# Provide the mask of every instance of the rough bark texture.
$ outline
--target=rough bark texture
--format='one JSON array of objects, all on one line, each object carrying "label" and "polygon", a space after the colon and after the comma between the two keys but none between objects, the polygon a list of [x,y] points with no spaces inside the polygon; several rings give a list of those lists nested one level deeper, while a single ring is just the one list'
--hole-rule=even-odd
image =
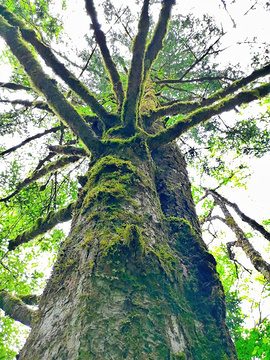
[{"label": "rough bark texture", "polygon": [[[24,348],[19,355],[19,360],[65,360],[134,359],[143,360],[150,359],[225,360],[237,358],[224,321],[225,309],[223,291],[215,269],[215,260],[207,252],[200,235],[183,159],[178,152],[172,157],[169,152],[176,150],[174,145],[169,145],[163,152],[155,152],[153,161],[144,146],[140,144],[136,150],[137,157],[130,149],[119,151],[117,155],[104,157],[93,166],[88,175],[88,182],[82,190],[74,213],[71,231],[61,251],[40,303],[40,315]],[[158,178],[158,187],[157,192],[155,183]],[[161,156],[166,153],[164,163]]]}]

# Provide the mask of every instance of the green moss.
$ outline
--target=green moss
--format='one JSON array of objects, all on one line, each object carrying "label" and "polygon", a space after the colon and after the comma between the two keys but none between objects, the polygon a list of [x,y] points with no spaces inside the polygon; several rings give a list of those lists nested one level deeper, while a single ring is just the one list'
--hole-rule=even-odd
[{"label": "green moss", "polygon": [[173,359],[176,360],[186,360],[186,355],[183,353],[179,352],[179,353],[173,355]]}]

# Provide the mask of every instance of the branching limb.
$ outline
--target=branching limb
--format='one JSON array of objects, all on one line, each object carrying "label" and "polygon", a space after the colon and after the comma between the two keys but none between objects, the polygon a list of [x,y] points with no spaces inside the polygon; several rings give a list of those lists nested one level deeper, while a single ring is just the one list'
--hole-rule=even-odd
[{"label": "branching limb", "polygon": [[254,71],[248,76],[237,80],[227,87],[216,92],[211,95],[206,99],[202,101],[198,102],[176,102],[167,106],[162,107],[152,112],[152,114],[147,118],[145,118],[146,123],[150,125],[155,121],[160,118],[164,116],[175,115],[180,114],[184,114],[188,112],[194,111],[200,108],[211,105],[217,101],[224,99],[227,96],[234,93],[236,91],[254,81],[260,78],[270,74],[270,63],[262,68]]},{"label": "branching limb", "polygon": [[164,0],[162,3],[162,7],[159,18],[158,22],[155,28],[154,33],[147,47],[145,56],[144,67],[144,76],[146,77],[148,72],[156,59],[163,46],[163,42],[167,33],[168,25],[171,13],[172,6],[175,4],[175,0]]},{"label": "branching limb", "polygon": [[81,159],[79,156],[63,156],[63,157],[59,159],[54,162],[50,163],[39,170],[38,171],[34,171],[30,176],[20,183],[17,186],[16,190],[6,197],[1,199],[0,198],[0,202],[5,202],[9,200],[16,195],[23,189],[37,180],[52,172],[65,167],[72,163],[76,162]]},{"label": "branching limb", "polygon": [[74,146],[68,145],[50,145],[48,146],[49,150],[50,150],[56,153],[68,155],[73,155],[81,157],[89,157],[89,155],[85,150],[84,148],[79,148]]},{"label": "branching limb", "polygon": [[222,100],[218,103],[207,107],[203,107],[191,113],[187,116],[177,122],[167,129],[162,131],[155,135],[148,138],[148,143],[151,149],[155,148],[171,141],[172,141],[191,128],[204,122],[210,119],[212,116],[221,114],[221,113],[229,111],[240,105],[249,103],[255,100],[257,100],[265,96],[270,93],[270,83],[262,85],[251,90],[243,91],[231,98]]},{"label": "branching limb", "polygon": [[114,61],[113,61],[108,48],[105,35],[101,28],[100,24],[98,23],[97,14],[94,4],[94,0],[85,0],[86,9],[91,18],[92,22],[92,27],[94,31],[95,37],[100,49],[101,54],[111,80],[113,87],[113,89],[120,106],[120,108],[122,104],[124,99],[124,92],[122,83]]},{"label": "branching limb", "polygon": [[249,242],[241,228],[238,225],[229,211],[226,206],[219,197],[217,197],[212,193],[214,197],[215,201],[221,209],[225,217],[224,222],[234,233],[237,239],[236,246],[241,247],[244,252],[253,265],[256,270],[259,271],[270,283],[270,265],[264,260],[259,252],[255,250],[251,243]]},{"label": "branching limb", "polygon": [[42,218],[38,218],[35,223],[34,226],[24,232],[16,237],[15,239],[10,241],[8,247],[9,250],[13,250],[20,245],[28,242],[32,240],[38,236],[44,234],[48,231],[54,228],[57,224],[71,220],[73,207],[74,207],[74,203],[70,203],[67,207],[60,210],[56,212],[52,211],[48,213],[48,215]]},{"label": "branching limb", "polygon": [[147,36],[149,28],[149,16],[148,12],[149,4],[149,0],[144,0],[138,27],[138,32],[135,38],[133,46],[133,55],[128,80],[128,84],[126,96],[123,108],[122,120],[126,128],[132,133],[136,125],[138,108],[141,92],[141,87],[143,79],[143,72],[145,49]]},{"label": "branching limb", "polygon": [[270,241],[270,233],[260,224],[256,221],[245,214],[241,211],[236,203],[231,202],[221,195],[214,190],[210,190],[209,188],[208,192],[214,196],[215,198],[219,198],[222,202],[228,205],[234,209],[241,219],[243,221],[247,223],[255,230],[259,232],[269,241]]},{"label": "branching limb", "polygon": [[48,104],[41,101],[32,101],[19,99],[15,100],[4,99],[0,99],[0,103],[8,103],[12,105],[21,105],[27,108],[32,107],[32,108],[36,108],[47,111],[48,112],[53,113],[52,109],[48,106]]},{"label": "branching limb", "polygon": [[14,54],[23,66],[35,87],[40,93],[44,95],[50,107],[69,128],[78,136],[89,150],[94,154],[98,153],[101,148],[101,143],[95,136],[90,128],[83,119],[69,103],[58,89],[54,81],[47,76],[31,51],[21,37],[18,29],[8,24],[6,20],[0,15],[0,34],[5,40]]},{"label": "branching limb", "polygon": [[109,114],[90,92],[85,85],[76,78],[55,56],[51,49],[40,41],[34,31],[30,30],[26,28],[24,23],[19,19],[4,6],[0,4],[0,13],[7,21],[11,25],[15,27],[19,27],[22,37],[33,46],[38,52],[44,60],[47,65],[52,68],[55,73],[78,95],[91,107],[92,111],[96,113],[104,122],[110,125],[117,121],[117,117]]},{"label": "branching limb", "polygon": [[20,322],[25,325],[30,327],[32,323],[37,312],[37,311],[30,309],[21,299],[17,297],[12,295],[4,290],[0,290],[0,308],[9,316],[13,319]]},{"label": "branching limb", "polygon": [[26,91],[35,90],[31,88],[23,85],[9,82],[0,82],[0,88],[4,88],[12,90],[24,90]]},{"label": "branching limb", "polygon": [[1,152],[0,151],[0,156],[3,156],[15,151],[28,143],[32,141],[40,138],[48,134],[57,132],[57,131],[61,129],[61,126],[58,126],[53,128],[43,131],[45,132],[39,133],[28,138],[21,142],[21,143],[10,148]]}]

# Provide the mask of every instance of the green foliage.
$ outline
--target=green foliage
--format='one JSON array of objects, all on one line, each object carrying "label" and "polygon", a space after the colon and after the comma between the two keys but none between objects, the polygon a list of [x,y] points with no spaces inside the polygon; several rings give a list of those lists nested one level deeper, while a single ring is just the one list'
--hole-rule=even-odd
[{"label": "green foliage", "polygon": [[238,355],[240,360],[251,360],[255,358],[262,359],[268,359],[270,356],[270,322],[266,319],[261,323],[257,326],[250,330],[245,330],[243,336],[243,337],[237,339],[236,344]]}]

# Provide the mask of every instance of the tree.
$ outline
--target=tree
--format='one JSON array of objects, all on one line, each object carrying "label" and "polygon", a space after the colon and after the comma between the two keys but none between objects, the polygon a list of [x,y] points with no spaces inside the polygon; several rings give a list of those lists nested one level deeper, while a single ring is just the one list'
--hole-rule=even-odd
[{"label": "tree", "polygon": [[[264,97],[270,92],[270,82],[260,83],[270,72],[269,64],[260,67],[247,76],[234,79],[235,74],[210,69],[209,56],[216,53],[220,35],[208,18],[204,20],[216,38],[209,44],[203,40],[206,30],[192,40],[193,50],[182,37],[185,55],[178,64],[180,41],[176,47],[175,36],[181,34],[180,22],[172,19],[171,26],[172,31],[168,31],[174,0],[163,0],[158,20],[153,30],[150,15],[150,1],[142,0],[137,32],[133,39],[130,61],[115,51],[112,56],[108,40],[98,21],[98,16],[93,0],[86,0],[85,4],[100,56],[93,50],[87,60],[85,71],[91,59],[95,57],[94,74],[86,84],[73,74],[46,43],[60,29],[48,14],[48,2],[38,2],[41,22],[35,27],[32,22],[38,12],[19,7],[0,5],[0,33],[11,51],[7,56],[19,68],[12,82],[1,84],[6,89],[28,91],[35,100],[3,99],[7,103],[23,105],[22,114],[5,114],[2,120],[8,131],[17,124],[22,127],[26,108],[32,108],[31,117],[26,119],[37,127],[51,125],[41,133],[29,137],[16,147],[2,150],[2,156],[12,153],[26,144],[49,134],[59,134],[59,142],[51,141],[40,160],[25,179],[18,181],[21,169],[15,157],[2,177],[6,180],[1,201],[3,214],[11,214],[16,219],[15,223],[6,215],[2,251],[9,251],[2,257],[2,266],[9,270],[3,259],[10,255],[9,264],[18,268],[22,249],[26,249],[30,241],[55,227],[58,223],[72,219],[70,234],[59,246],[52,273],[41,297],[29,294],[40,275],[33,276],[29,282],[22,278],[16,287],[5,278],[6,286],[0,293],[0,307],[12,318],[32,327],[31,334],[19,355],[19,359],[222,359],[236,359],[237,355],[225,322],[225,297],[216,269],[216,263],[202,239],[200,225],[196,214],[184,158],[176,142],[181,135],[214,117],[243,104],[248,104]],[[76,180],[68,169],[72,166],[83,169],[78,181],[81,187],[76,195]],[[51,246],[48,238],[40,239],[33,248],[46,250]],[[121,40],[129,44],[132,37],[128,23],[122,23],[127,37]],[[219,205],[225,206],[222,198],[213,189],[212,194]],[[188,16],[183,23],[183,29],[193,23]],[[200,55],[196,54],[196,40],[202,46]],[[106,4],[110,14],[114,5],[107,0]],[[28,307],[38,302],[38,310]],[[45,118],[34,117],[41,111]],[[47,76],[48,68],[55,74]],[[88,159],[89,169],[84,165]]]}]

